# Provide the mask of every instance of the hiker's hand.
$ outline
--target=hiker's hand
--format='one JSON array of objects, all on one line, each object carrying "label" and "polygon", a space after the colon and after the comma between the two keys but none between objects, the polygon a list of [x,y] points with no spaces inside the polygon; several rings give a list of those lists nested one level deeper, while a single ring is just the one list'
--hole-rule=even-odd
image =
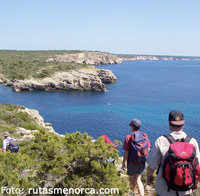
[{"label": "hiker's hand", "polygon": [[153,183],[154,178],[153,175],[148,176],[147,174],[147,184],[149,184],[149,185]]},{"label": "hiker's hand", "polygon": [[126,171],[126,167],[125,163],[122,163],[122,168],[125,172]]},{"label": "hiker's hand", "polygon": [[194,191],[197,189],[198,185],[198,180],[195,180],[194,187],[191,189]]}]

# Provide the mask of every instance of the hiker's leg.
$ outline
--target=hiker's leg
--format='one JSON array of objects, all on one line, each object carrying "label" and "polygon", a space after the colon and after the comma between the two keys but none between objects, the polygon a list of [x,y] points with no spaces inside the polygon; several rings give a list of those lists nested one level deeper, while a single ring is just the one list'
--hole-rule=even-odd
[{"label": "hiker's leg", "polygon": [[137,178],[137,174],[130,176],[130,187],[133,192],[134,192],[136,186]]},{"label": "hiker's leg", "polygon": [[143,184],[141,180],[142,175],[141,174],[137,174],[136,178],[137,182],[138,189],[141,196],[144,196],[144,188]]}]

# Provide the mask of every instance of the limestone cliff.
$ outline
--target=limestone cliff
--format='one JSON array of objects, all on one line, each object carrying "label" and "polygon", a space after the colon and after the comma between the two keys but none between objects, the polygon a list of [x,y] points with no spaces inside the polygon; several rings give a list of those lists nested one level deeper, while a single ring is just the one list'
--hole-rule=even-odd
[{"label": "limestone cliff", "polygon": [[22,91],[26,90],[30,91],[37,90],[47,90],[45,91],[54,90],[64,90],[71,91],[69,90],[84,91],[104,91],[106,90],[105,85],[107,83],[113,83],[117,80],[115,76],[111,71],[102,69],[88,68],[83,68],[85,69],[73,70],[72,70],[68,72],[58,72],[53,75],[50,77],[39,79],[32,78],[32,79],[19,80],[15,79],[16,80],[10,80],[5,77],[6,76],[0,75],[0,83],[12,87],[14,91]]},{"label": "limestone cliff", "polygon": [[[39,113],[37,110],[25,108],[24,109],[20,109],[19,112],[24,112],[28,114],[37,124],[39,126],[45,128],[48,132],[56,134],[62,136],[60,137],[64,137],[65,136],[57,133],[56,133],[51,124],[52,123],[45,123],[43,118]],[[21,137],[19,140],[20,141],[28,140],[33,139],[35,138],[34,133],[38,132],[38,130],[28,130],[22,127],[16,127],[16,133],[22,136]]]},{"label": "limestone cliff", "polygon": [[57,55],[54,57],[47,59],[47,62],[72,62],[84,64],[96,65],[109,64],[119,64],[121,63],[121,59],[116,55],[111,54],[107,53],[99,52],[81,52],[83,53],[69,54],[61,55]]}]

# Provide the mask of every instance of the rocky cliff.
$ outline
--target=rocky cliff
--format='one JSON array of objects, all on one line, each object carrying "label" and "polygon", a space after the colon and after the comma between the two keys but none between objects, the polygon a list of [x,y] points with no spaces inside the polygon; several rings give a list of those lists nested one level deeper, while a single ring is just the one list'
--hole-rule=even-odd
[{"label": "rocky cliff", "polygon": [[121,59],[117,56],[112,54],[99,52],[81,52],[83,53],[69,54],[61,55],[57,55],[54,57],[47,59],[47,62],[72,62],[84,64],[96,65],[109,64],[119,64],[121,63]]},{"label": "rocky cliff", "polygon": [[72,70],[68,72],[60,72],[56,73],[50,77],[39,79],[32,78],[32,79],[19,80],[15,79],[16,80],[10,80],[5,77],[6,76],[0,75],[0,83],[12,87],[14,91],[22,91],[26,90],[30,91],[37,90],[47,90],[45,91],[54,90],[66,90],[71,91],[69,90],[86,91],[106,91],[105,84],[109,83],[113,83],[117,80],[115,76],[111,71],[102,69],[88,68],[83,68],[85,69],[73,70]]},{"label": "rocky cliff", "polygon": [[[18,113],[19,112],[22,112],[27,113],[29,117],[33,119],[37,124],[39,126],[45,128],[48,132],[53,133],[62,137],[64,137],[65,136],[57,133],[56,133],[51,124],[47,122],[45,123],[43,118],[39,113],[38,111],[33,109],[23,108],[24,109],[19,109]],[[38,130],[32,130],[26,129],[22,127],[16,127],[16,133],[22,136],[17,140],[21,141],[33,139],[35,138],[34,133],[39,132]]]}]

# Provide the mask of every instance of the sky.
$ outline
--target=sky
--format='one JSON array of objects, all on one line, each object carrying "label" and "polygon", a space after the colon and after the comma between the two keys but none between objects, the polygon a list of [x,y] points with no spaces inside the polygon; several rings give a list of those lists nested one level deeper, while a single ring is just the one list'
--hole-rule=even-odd
[{"label": "sky", "polygon": [[82,50],[103,51],[118,54],[135,54],[166,55],[200,56],[200,0],[194,0],[190,1],[188,0],[0,0],[0,49],[21,50]]}]

